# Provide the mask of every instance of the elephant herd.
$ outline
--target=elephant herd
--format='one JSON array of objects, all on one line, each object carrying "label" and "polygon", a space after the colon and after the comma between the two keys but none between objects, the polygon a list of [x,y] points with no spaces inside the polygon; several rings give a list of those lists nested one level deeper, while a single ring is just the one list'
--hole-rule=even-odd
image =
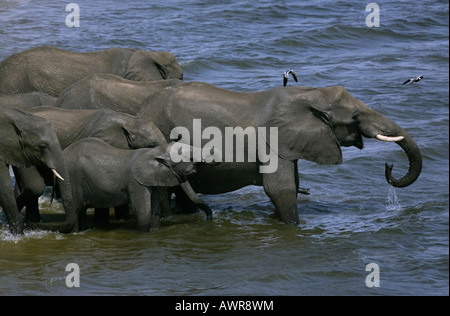
[{"label": "elephant herd", "polygon": [[[115,207],[118,213],[128,209],[135,213],[138,230],[146,231],[160,227],[160,217],[170,210],[170,197],[173,191],[184,208],[201,209],[211,219],[212,210],[196,193],[219,194],[236,190],[249,185],[261,185],[273,204],[280,221],[289,224],[298,224],[297,197],[299,189],[298,159],[305,159],[321,164],[342,164],[341,146],[363,147],[363,137],[395,142],[403,149],[409,160],[409,170],[400,180],[391,176],[392,165],[385,164],[386,180],[395,187],[404,187],[413,183],[421,174],[422,162],[420,150],[410,135],[394,122],[365,105],[340,86],[316,88],[299,86],[279,87],[257,92],[232,92],[201,82],[184,82],[182,68],[170,52],[115,48],[94,52],[72,52],[46,46],[33,48],[10,56],[0,62],[0,203],[12,233],[23,234],[25,223],[34,222],[40,227],[67,233],[86,229],[86,208],[95,208],[96,220],[105,221],[110,207]],[[38,199],[47,185],[54,185],[65,210],[65,222],[40,223]],[[202,156],[214,146],[215,158],[211,161]],[[182,150],[184,159],[174,159],[173,153]],[[13,169],[16,183],[12,187],[9,166]],[[274,135],[259,132],[267,127]],[[276,161],[264,159],[268,152]],[[264,173],[260,167],[274,166]],[[20,214],[25,207],[25,218]]]}]

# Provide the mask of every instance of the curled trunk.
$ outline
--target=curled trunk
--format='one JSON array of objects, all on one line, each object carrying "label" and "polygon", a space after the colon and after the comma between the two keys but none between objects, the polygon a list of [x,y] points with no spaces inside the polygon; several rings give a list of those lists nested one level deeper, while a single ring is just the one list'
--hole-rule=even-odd
[{"label": "curled trunk", "polygon": [[388,183],[395,187],[405,187],[410,185],[415,182],[420,175],[422,168],[422,158],[420,150],[417,145],[408,133],[404,132],[404,139],[396,143],[405,151],[409,160],[409,169],[406,175],[399,179],[394,178],[391,173],[393,166],[386,163],[385,169],[385,173],[386,179]]},{"label": "curled trunk", "polygon": [[393,121],[381,114],[374,111],[371,111],[361,116],[360,130],[363,136],[371,138],[375,138],[381,141],[395,142],[403,149],[407,156],[409,161],[409,170],[404,176],[399,179],[393,178],[392,173],[393,165],[385,164],[385,176],[388,183],[395,187],[405,187],[410,185],[415,182],[420,175],[422,168],[422,156],[419,147],[410,135],[406,131]]},{"label": "curled trunk", "polygon": [[197,195],[193,189],[188,181],[183,181],[185,182],[180,183],[180,185],[183,190],[190,200],[195,203],[197,207],[198,207],[204,211],[208,220],[212,219],[212,211],[208,205],[199,197]]}]

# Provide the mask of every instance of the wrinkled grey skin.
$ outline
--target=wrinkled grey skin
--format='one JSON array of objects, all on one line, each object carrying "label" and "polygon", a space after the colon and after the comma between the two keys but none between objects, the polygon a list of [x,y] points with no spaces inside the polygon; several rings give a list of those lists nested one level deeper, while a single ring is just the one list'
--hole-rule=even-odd
[{"label": "wrinkled grey skin", "polygon": [[[152,122],[134,117],[130,115],[109,110],[68,110],[51,107],[39,107],[30,110],[30,113],[45,119],[52,125],[61,146],[63,150],[73,143],[83,138],[94,137],[101,139],[112,146],[123,149],[133,149],[153,147],[166,144],[166,140],[160,131]],[[17,205],[20,211],[26,205],[26,218],[31,221],[35,222],[40,220],[38,205],[38,199],[42,194],[46,185],[52,185],[52,175],[45,171],[38,168],[14,168],[15,175],[20,188],[19,192],[16,192],[17,198]]]},{"label": "wrinkled grey skin", "polygon": [[211,210],[206,203],[197,196],[184,176],[195,172],[194,164],[190,162],[175,163],[171,161],[169,153],[173,143],[164,145],[149,149],[125,150],[113,147],[98,139],[90,138],[78,141],[64,150],[70,176],[73,177],[73,192],[77,213],[80,219],[79,227],[83,230],[86,226],[86,209],[90,207],[106,208],[129,204],[135,212],[139,231],[147,232],[151,229],[158,229],[160,224],[160,215],[158,197],[158,189],[176,186],[180,185],[189,198],[196,204],[205,211],[208,218],[212,216]]},{"label": "wrinkled grey skin", "polygon": [[20,168],[28,168],[34,166],[41,166],[52,169],[55,169],[64,180],[58,179],[58,184],[61,194],[66,215],[66,222],[42,227],[58,230],[62,232],[70,232],[74,230],[77,222],[77,217],[74,208],[72,193],[68,172],[61,148],[56,135],[50,123],[44,119],[17,109],[0,106],[0,205],[5,213],[12,233],[15,234],[22,234],[24,229],[23,221],[17,206],[9,172],[8,165]]},{"label": "wrinkled grey skin", "polygon": [[134,81],[126,79],[116,75],[108,74],[95,74],[82,79],[65,89],[58,98],[56,103],[56,107],[67,109],[109,109],[133,115],[137,114],[141,107],[143,101],[154,93],[166,87],[185,83],[182,80],[174,79],[151,81]]},{"label": "wrinkled grey skin", "polygon": [[16,94],[37,91],[43,92],[51,96],[58,97],[65,88],[87,76],[97,73],[108,73],[118,75],[127,79],[139,81],[148,80],[182,79],[183,73],[181,68],[172,53],[159,51],[147,51],[124,48],[113,48],[102,51],[90,52],[72,52],[49,46],[40,46],[9,56],[0,63],[0,94]]},{"label": "wrinkled grey skin", "polygon": [[[226,127],[278,127],[278,167],[275,172],[260,174],[258,166],[261,162],[224,162],[215,167],[201,170],[188,178],[196,192],[214,194],[232,191],[248,185],[261,185],[273,203],[281,220],[286,223],[298,224],[297,197],[299,182],[297,163],[298,159],[305,159],[321,164],[341,164],[343,160],[340,146],[354,146],[363,149],[362,137],[374,138],[379,134],[386,136],[404,136],[403,140],[396,142],[407,154],[411,166],[405,176],[398,180],[392,177],[390,167],[386,164],[386,180],[395,187],[404,187],[414,183],[421,173],[422,161],[420,150],[409,134],[390,119],[374,111],[351,95],[347,90],[340,86],[320,88],[296,87],[282,87],[260,92],[241,93],[224,90],[205,83],[193,82],[163,89],[146,100],[138,117],[152,119],[169,141],[171,130],[178,126],[186,127],[190,132],[190,144],[193,144],[193,118],[201,119],[203,129],[210,126],[219,127],[224,138]],[[211,140],[202,140],[202,146]],[[267,142],[265,152],[269,152]]]},{"label": "wrinkled grey skin", "polygon": [[55,106],[57,99],[46,94],[41,92],[30,92],[32,93],[14,94],[10,95],[6,94],[0,94],[0,105],[9,107],[18,108],[24,110],[28,110],[35,107],[42,106]]}]

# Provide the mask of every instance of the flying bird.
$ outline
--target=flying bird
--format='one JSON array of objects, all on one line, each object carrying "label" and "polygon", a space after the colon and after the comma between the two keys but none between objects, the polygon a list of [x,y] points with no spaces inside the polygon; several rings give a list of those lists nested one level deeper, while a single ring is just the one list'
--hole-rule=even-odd
[{"label": "flying bird", "polygon": [[403,85],[409,83],[407,84],[412,84],[413,82],[417,82],[421,80],[422,78],[423,80],[423,75],[420,75],[420,76],[412,78],[409,79],[404,82]]},{"label": "flying bird", "polygon": [[288,70],[284,72],[283,77],[283,86],[286,86],[288,79],[289,75],[293,75],[292,76],[296,83],[297,81],[298,83],[297,77],[293,70]]}]

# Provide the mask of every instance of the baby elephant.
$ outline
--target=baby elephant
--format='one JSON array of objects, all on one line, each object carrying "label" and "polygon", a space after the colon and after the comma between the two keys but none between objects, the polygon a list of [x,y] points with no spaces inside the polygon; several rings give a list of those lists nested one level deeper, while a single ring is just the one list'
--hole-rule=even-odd
[{"label": "baby elephant", "polygon": [[173,142],[153,148],[149,148],[134,150],[125,150],[116,148],[99,139],[93,138],[87,138],[76,142],[65,149],[64,153],[71,181],[75,206],[79,219],[79,230],[86,229],[86,210],[93,207],[106,208],[129,204],[135,212],[139,231],[146,231],[159,228],[160,220],[160,215],[158,199],[158,192],[161,188],[180,186],[190,199],[201,209],[206,213],[208,219],[212,218],[212,212],[208,205],[197,196],[185,176],[195,172],[195,165],[191,162],[174,163],[170,158],[170,152]]}]

